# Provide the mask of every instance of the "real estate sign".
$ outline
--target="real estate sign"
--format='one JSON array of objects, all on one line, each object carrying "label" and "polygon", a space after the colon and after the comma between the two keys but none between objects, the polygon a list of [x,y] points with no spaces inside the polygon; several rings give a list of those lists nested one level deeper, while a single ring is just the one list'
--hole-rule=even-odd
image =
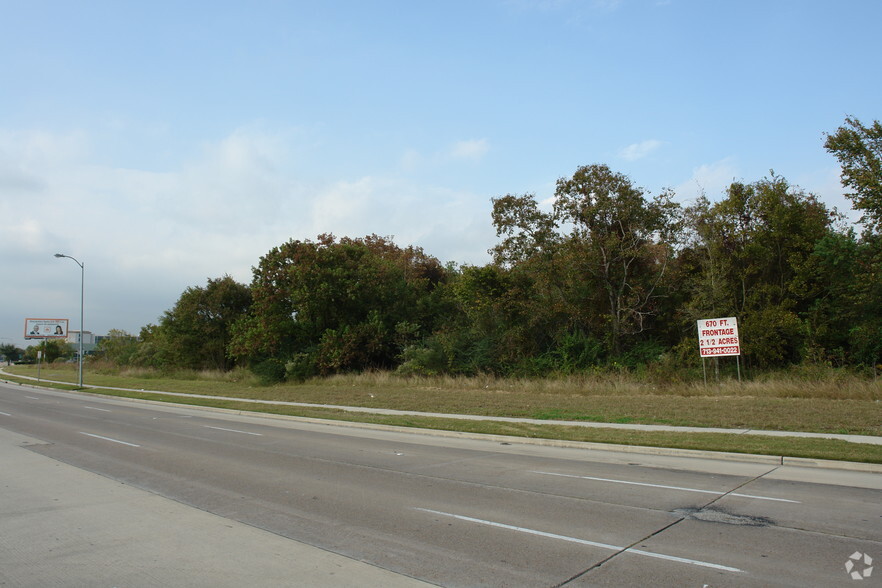
[{"label": "real estate sign", "polygon": [[702,319],[697,321],[700,354],[702,358],[709,357],[740,355],[740,343],[737,322],[735,317],[712,319]]},{"label": "real estate sign", "polygon": [[25,321],[25,339],[46,338],[66,338],[68,334],[68,327],[69,319],[45,319],[27,318]]}]

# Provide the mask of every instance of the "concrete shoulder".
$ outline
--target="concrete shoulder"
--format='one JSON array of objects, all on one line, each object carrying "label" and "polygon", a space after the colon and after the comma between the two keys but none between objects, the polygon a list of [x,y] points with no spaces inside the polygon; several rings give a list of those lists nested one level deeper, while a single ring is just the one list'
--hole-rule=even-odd
[{"label": "concrete shoulder", "polygon": [[350,585],[388,587],[427,586],[422,582],[304,544],[191,507],[54,460],[26,449],[43,442],[0,429],[0,528],[0,585],[28,587],[47,586],[186,586],[190,587],[331,586]]}]

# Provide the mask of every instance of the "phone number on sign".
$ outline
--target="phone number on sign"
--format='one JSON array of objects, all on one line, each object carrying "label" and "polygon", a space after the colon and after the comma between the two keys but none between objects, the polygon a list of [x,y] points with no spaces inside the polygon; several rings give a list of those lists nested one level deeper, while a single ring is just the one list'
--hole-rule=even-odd
[{"label": "phone number on sign", "polygon": [[739,347],[735,346],[736,347],[723,347],[707,348],[701,349],[701,355],[704,356],[729,355],[740,355],[740,351]]}]

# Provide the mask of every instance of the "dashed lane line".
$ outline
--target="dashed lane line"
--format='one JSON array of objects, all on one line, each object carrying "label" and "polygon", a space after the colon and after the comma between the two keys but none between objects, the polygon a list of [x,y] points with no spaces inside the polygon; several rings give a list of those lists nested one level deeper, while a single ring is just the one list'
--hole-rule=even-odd
[{"label": "dashed lane line", "polygon": [[99,435],[84,432],[80,432],[80,434],[120,444],[133,447],[141,447],[140,445],[127,442],[107,437]]},{"label": "dashed lane line", "polygon": [[630,553],[670,561],[703,567],[724,571],[740,573],[744,570],[704,561],[657,553],[603,543],[522,527],[450,513],[423,508],[416,508],[416,510],[428,513],[492,527],[504,529],[537,536],[565,541],[623,553]]},{"label": "dashed lane line", "polygon": [[596,477],[575,475],[540,471],[533,471],[532,473],[555,476],[604,482],[673,490],[709,494],[720,496],[726,495],[762,500],[801,504],[800,501],[787,499],[720,491],[716,491],[684,487],[621,480]]},{"label": "dashed lane line", "polygon": [[212,426],[207,426],[206,424],[205,428],[207,428],[224,431],[237,433],[250,435],[257,436],[263,436],[262,434],[258,433],[232,429]]}]

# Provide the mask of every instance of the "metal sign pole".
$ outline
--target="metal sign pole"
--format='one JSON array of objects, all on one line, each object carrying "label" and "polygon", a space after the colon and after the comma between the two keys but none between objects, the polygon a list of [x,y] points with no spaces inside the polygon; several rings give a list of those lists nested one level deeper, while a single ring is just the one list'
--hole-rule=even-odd
[{"label": "metal sign pole", "polygon": [[[43,356],[44,352],[43,350],[37,350],[37,363],[38,367],[37,378],[38,383],[40,380],[40,376],[42,361]],[[45,348],[45,339],[42,340],[44,350]]]}]

